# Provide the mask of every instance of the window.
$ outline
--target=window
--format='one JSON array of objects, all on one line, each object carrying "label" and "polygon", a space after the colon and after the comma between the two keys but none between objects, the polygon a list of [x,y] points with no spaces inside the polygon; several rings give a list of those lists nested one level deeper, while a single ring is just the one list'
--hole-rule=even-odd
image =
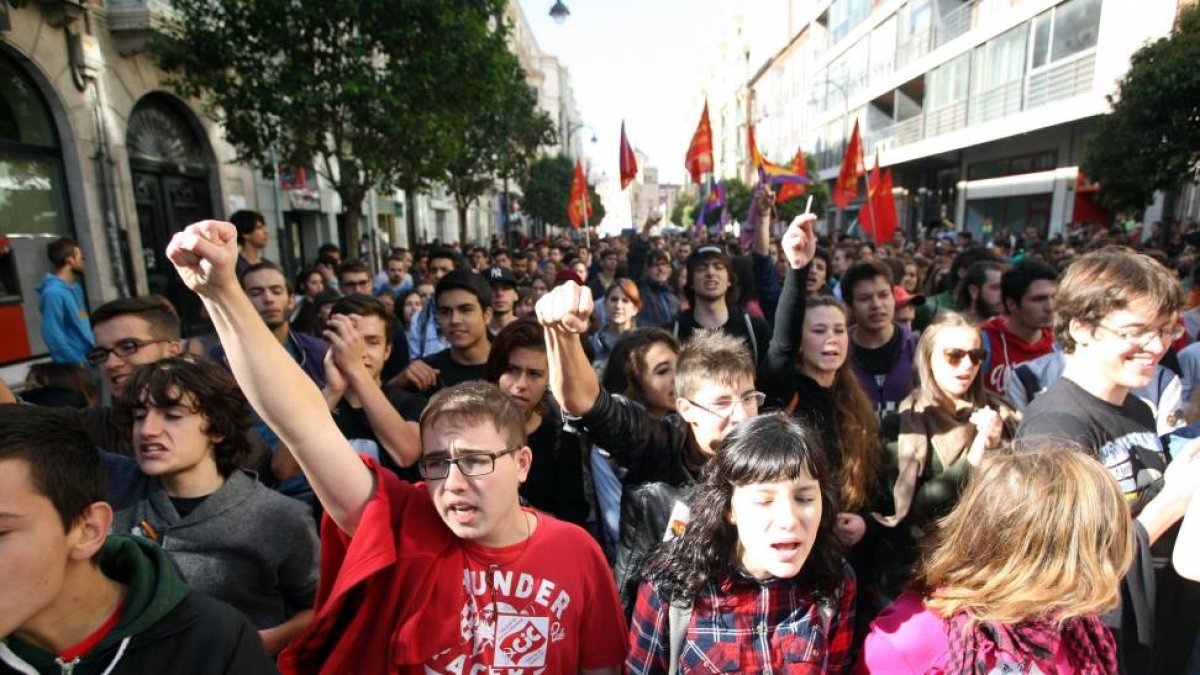
[{"label": "window", "polygon": [[969,79],[970,51],[941,66],[932,71],[928,77],[928,86],[929,92],[927,109],[931,111],[940,109],[966,99]]},{"label": "window", "polygon": [[1057,167],[1057,152],[1053,150],[1046,150],[1040,152],[1008,157],[971,164],[968,168],[968,180],[976,180],[992,178],[1051,170]]},{"label": "window", "polygon": [[1023,77],[1027,46],[1026,42],[1028,29],[1025,25],[1021,25],[977,48],[974,66],[974,75],[971,88],[973,93],[986,92],[1011,82],[1019,80]]},{"label": "window", "polygon": [[895,63],[897,36],[897,20],[894,14],[876,27],[870,34],[869,60],[870,64],[869,70],[872,80],[888,75],[893,71]]},{"label": "window", "polygon": [[0,229],[3,234],[46,234],[72,236],[72,229],[58,137],[55,132],[50,111],[35,85],[16,64],[0,55]]},{"label": "window", "polygon": [[1033,52],[1031,58],[1031,68],[1038,68],[1094,47],[1097,43],[1102,0],[1069,0],[1035,17],[1033,24]]}]

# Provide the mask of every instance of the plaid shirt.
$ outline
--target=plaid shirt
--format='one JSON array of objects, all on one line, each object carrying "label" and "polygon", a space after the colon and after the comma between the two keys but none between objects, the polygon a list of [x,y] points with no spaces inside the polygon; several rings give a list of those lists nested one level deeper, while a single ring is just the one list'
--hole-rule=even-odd
[{"label": "plaid shirt", "polygon": [[[695,598],[679,661],[679,673],[753,672],[758,673],[842,673],[846,668],[853,635],[856,583],[853,571],[846,564],[843,582],[827,628],[818,604],[813,602],[813,596],[790,579],[759,582],[736,571],[718,583],[709,583]],[[669,606],[650,583],[642,583],[630,628],[630,652],[626,662],[626,672],[635,675],[665,673],[668,667],[670,643]]]}]

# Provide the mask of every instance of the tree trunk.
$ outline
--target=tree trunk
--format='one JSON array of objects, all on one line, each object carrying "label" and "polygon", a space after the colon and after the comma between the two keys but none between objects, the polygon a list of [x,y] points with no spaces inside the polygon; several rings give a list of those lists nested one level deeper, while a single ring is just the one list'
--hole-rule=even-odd
[{"label": "tree trunk", "polygon": [[464,207],[460,204],[456,204],[457,208],[459,225],[459,246],[465,246],[468,242],[469,237],[468,226],[468,213],[469,207]]},{"label": "tree trunk", "polygon": [[359,223],[361,218],[361,201],[356,205],[352,205],[343,200],[344,211],[343,216],[343,231],[346,249],[345,253],[346,259],[359,259],[359,241],[361,236]]},{"label": "tree trunk", "polygon": [[417,231],[416,207],[417,191],[415,187],[409,185],[404,188],[405,200],[405,214],[408,244],[408,248],[412,249],[416,247],[419,241]]}]

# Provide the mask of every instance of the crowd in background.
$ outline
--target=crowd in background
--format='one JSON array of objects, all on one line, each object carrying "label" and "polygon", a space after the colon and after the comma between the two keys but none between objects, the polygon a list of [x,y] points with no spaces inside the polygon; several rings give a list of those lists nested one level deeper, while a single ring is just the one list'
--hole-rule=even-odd
[{"label": "crowd in background", "polygon": [[[1073,224],[1057,235],[987,227],[982,237],[938,226],[887,242],[814,234],[812,216],[774,223],[770,191],[763,191],[762,218],[742,237],[696,229],[664,234],[649,226],[585,243],[569,237],[392,249],[378,262],[349,258],[329,243],[295,276],[263,257],[268,231],[260,214],[236,213],[231,226],[195,225],[175,238],[170,254],[188,286],[201,295],[213,331],[183,338],[176,309],[160,295],[114,300],[92,311],[83,332],[70,285],[83,260],[69,239],[52,245],[53,291],[65,309],[51,363],[37,364],[1,416],[0,458],[27,461],[37,493],[48,495],[72,542],[126,588],[105,633],[80,651],[59,649],[33,610],[0,592],[1,672],[46,672],[52,663],[138,663],[140,671],[211,642],[194,672],[467,672],[472,664],[563,672],[973,672],[1200,673],[1200,499],[1200,404],[1200,228]],[[60,446],[81,469],[66,477],[43,449]],[[158,635],[185,634],[196,621],[220,624],[178,646]],[[49,477],[80,488],[73,502],[44,485]],[[0,574],[4,574],[5,503],[0,496]],[[81,522],[104,532],[75,536]]]}]

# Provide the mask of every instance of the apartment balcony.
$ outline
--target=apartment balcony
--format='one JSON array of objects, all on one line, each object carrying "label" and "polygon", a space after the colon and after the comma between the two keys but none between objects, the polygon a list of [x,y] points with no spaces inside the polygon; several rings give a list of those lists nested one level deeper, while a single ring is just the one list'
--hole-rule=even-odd
[{"label": "apartment balcony", "polygon": [[[1095,54],[1093,50],[1029,73],[1024,77],[972,95],[934,110],[927,110],[909,119],[877,129],[868,129],[866,135],[866,153],[870,153],[894,149],[1014,115],[1053,103],[1089,93],[1093,87],[1095,67]],[[834,161],[840,161],[839,155]]]}]

